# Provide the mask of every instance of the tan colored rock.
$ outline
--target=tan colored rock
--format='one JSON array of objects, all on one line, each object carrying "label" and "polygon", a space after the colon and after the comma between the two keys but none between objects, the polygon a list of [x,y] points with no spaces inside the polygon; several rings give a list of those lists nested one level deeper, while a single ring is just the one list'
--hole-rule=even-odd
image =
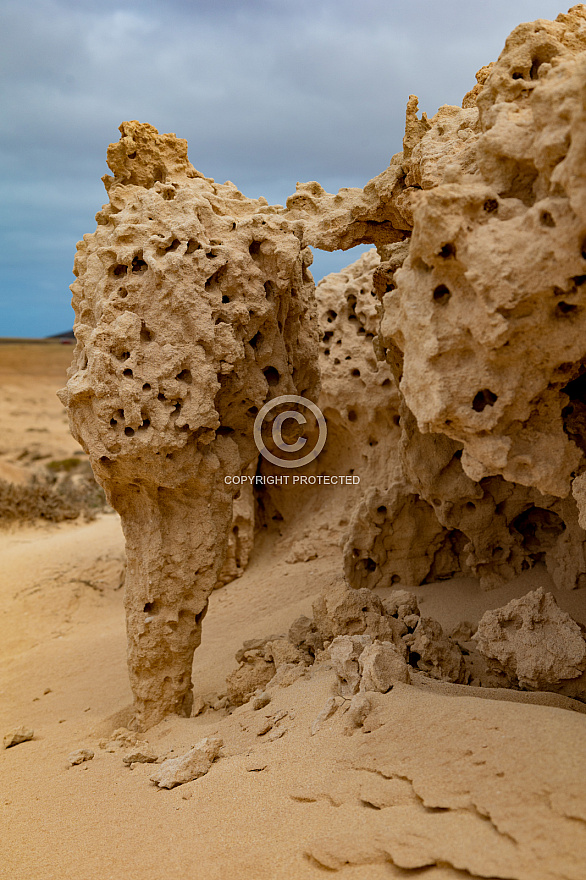
[{"label": "tan colored rock", "polygon": [[[408,258],[396,276],[396,289],[384,295],[381,333],[401,350],[404,361],[400,389],[421,431],[444,434],[463,445],[462,467],[474,482],[493,475],[564,498],[583,459],[580,435],[582,363],[586,357],[584,342],[584,280],[586,268],[582,244],[586,202],[583,171],[577,157],[586,132],[582,106],[586,8],[580,4],[554,22],[541,21],[516,28],[476,97],[478,109],[441,108],[411,154],[408,178],[424,187],[413,201],[413,230]],[[444,160],[438,154],[438,141],[445,143]]]},{"label": "tan colored rock", "polygon": [[351,696],[357,693],[359,689],[361,678],[359,666],[359,658],[363,650],[372,643],[372,637],[368,635],[339,635],[334,638],[329,648],[332,665],[339,679],[340,692],[341,696]]},{"label": "tan colored rock", "polygon": [[89,749],[79,749],[69,754],[68,759],[69,763],[73,766],[78,765],[91,760],[94,758],[94,754],[93,750]]},{"label": "tan colored rock", "polygon": [[263,689],[275,675],[276,670],[274,662],[266,660],[262,657],[251,657],[248,661],[244,661],[239,668],[233,671],[226,679],[228,700],[232,705],[237,706],[244,703],[259,689]]},{"label": "tan colored rock", "polygon": [[218,736],[210,736],[204,738],[185,754],[176,758],[171,758],[164,761],[150,778],[160,788],[169,789],[196,779],[206,774],[220,754],[223,743],[222,738]]},{"label": "tan colored rock", "polygon": [[417,657],[417,668],[427,673],[431,677],[456,683],[465,683],[466,675],[466,669],[464,659],[461,651],[457,644],[444,634],[441,625],[431,618],[422,617],[411,636],[406,637],[410,649],[411,659],[414,653]]},{"label": "tan colored rock", "polygon": [[510,602],[501,608],[485,612],[473,637],[480,653],[491,660],[522,687],[530,689],[547,689],[569,679],[573,679],[582,675],[586,669],[586,642],[580,628],[568,614],[560,609],[551,593],[546,593],[540,588]]},{"label": "tan colored rock", "polygon": [[34,730],[25,726],[19,726],[6,733],[3,738],[3,745],[4,749],[8,749],[24,742],[32,740],[34,737]]},{"label": "tan colored rock", "polygon": [[157,761],[158,755],[146,744],[124,755],[122,759],[124,764],[129,765],[136,763],[154,763]]},{"label": "tan colored rock", "polygon": [[407,630],[401,622],[387,614],[380,598],[368,589],[348,589],[345,583],[341,580],[331,587],[327,588],[313,604],[314,622],[323,639],[332,639],[339,635],[368,635],[372,639],[378,639],[382,641],[392,641],[400,652],[405,650],[400,636]]},{"label": "tan colored rock", "polygon": [[284,664],[295,664],[299,663],[304,664],[308,661],[306,653],[302,651],[291,643],[288,639],[283,638],[272,641],[267,644],[265,652],[265,659],[273,661],[277,670]]},{"label": "tan colored rock", "polygon": [[244,473],[258,455],[252,434],[255,413],[273,396],[295,393],[317,396],[317,338],[312,278],[306,269],[313,257],[302,241],[304,229],[261,200],[247,199],[229,182],[220,186],[196,171],[187,160],[187,142],[158,132],[151,126],[132,122],[121,125],[122,139],[108,149],[108,160],[115,176],[104,178],[110,201],[97,216],[98,229],[78,244],[73,290],[77,343],[68,384],[60,396],[69,409],[72,432],[89,454],[94,473],[122,518],[127,550],[126,600],[129,666],[139,727],[149,727],[170,711],[189,715],[192,697],[191,667],[209,597],[224,565],[236,489],[223,478]]},{"label": "tan colored rock", "polygon": [[384,693],[391,689],[395,682],[409,683],[410,679],[408,667],[404,657],[399,654],[389,642],[380,642],[376,641],[371,645],[366,646],[359,656],[358,662],[361,679],[360,684],[360,691],[376,691]]}]

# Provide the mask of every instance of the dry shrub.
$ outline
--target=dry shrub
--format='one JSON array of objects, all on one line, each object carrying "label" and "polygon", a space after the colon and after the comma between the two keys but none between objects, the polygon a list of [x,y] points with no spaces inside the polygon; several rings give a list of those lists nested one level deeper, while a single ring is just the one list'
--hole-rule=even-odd
[{"label": "dry shrub", "polygon": [[108,506],[103,491],[94,480],[89,463],[76,461],[75,465],[68,465],[73,460],[67,460],[67,466],[61,467],[62,462],[50,462],[44,471],[33,474],[28,484],[18,485],[0,479],[0,526],[42,520],[57,522],[76,518],[82,515],[87,519],[93,519],[98,512]]}]

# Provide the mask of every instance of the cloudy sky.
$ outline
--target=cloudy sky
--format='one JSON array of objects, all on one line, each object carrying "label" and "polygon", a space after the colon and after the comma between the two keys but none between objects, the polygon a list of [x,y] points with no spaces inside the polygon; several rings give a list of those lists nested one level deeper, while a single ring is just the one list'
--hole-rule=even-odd
[{"label": "cloudy sky", "polygon": [[[21,0],[0,0],[0,152],[1,213],[0,218],[0,336],[45,336],[72,327],[69,287],[76,240],[95,229],[94,214],[106,199],[102,184],[107,144],[118,139],[118,124],[134,118],[188,139],[190,160],[199,170],[221,182],[230,178],[248,197],[263,195],[271,202],[283,203],[298,181],[317,180],[331,192],[342,186],[361,186],[386,167],[392,154],[401,149],[407,95],[418,94],[421,108],[431,116],[441,104],[460,104],[479,67],[498,57],[509,31],[521,21],[555,17],[569,8],[567,0],[303,0]],[[354,253],[315,256],[314,273],[316,280],[352,261]]]}]

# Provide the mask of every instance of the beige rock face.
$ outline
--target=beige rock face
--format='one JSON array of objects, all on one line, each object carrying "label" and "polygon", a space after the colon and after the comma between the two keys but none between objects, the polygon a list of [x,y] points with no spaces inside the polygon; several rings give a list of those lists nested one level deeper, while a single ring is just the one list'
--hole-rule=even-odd
[{"label": "beige rock face", "polygon": [[[89,453],[94,471],[122,518],[127,547],[126,603],[129,645],[128,660],[139,726],[149,726],[169,712],[189,713],[192,699],[191,666],[209,596],[221,573],[232,519],[232,490],[223,477],[243,473],[258,455],[252,436],[254,416],[268,398],[293,392],[315,397],[317,390],[317,339],[312,280],[307,268],[312,256],[302,243],[302,229],[260,200],[245,199],[232,184],[218,185],[200,174],[188,163],[186,142],[135,122],[123,124],[121,141],[108,149],[108,160],[114,176],[104,178],[110,201],[97,216],[98,229],[78,244],[73,292],[78,343],[63,400],[68,405],[73,433]],[[231,567],[238,566],[235,550]]]},{"label": "beige rock face", "polygon": [[423,188],[413,200],[413,230],[408,258],[396,277],[396,290],[385,294],[382,336],[393,341],[404,355],[400,387],[421,431],[446,434],[463,447],[461,462],[465,473],[476,482],[495,475],[554,496],[567,497],[573,475],[583,462],[580,429],[584,343],[586,252],[583,246],[586,201],[583,170],[578,168],[586,131],[583,104],[586,9],[579,5],[555,22],[540,21],[516,28],[477,96],[478,109],[442,108],[411,153],[407,178]]},{"label": "beige rock face", "polygon": [[551,593],[538,589],[510,602],[505,607],[485,612],[474,637],[480,652],[491,660],[497,661],[498,666],[522,687],[546,690],[568,679],[578,678],[586,669],[586,642],[579,626],[568,614],[560,609]]},{"label": "beige rock face", "polygon": [[[461,107],[442,106],[433,118],[419,117],[415,95],[408,100],[403,151],[363,189],[345,189],[331,196],[316,182],[300,184],[284,208],[245,198],[230,182],[219,186],[189,165],[186,142],[136,122],[123,124],[121,141],[109,148],[108,204],[97,216],[99,229],[78,245],[73,291],[78,343],[64,401],[69,407],[72,430],[91,457],[94,472],[123,518],[129,560],[126,586],[130,669],[139,725],[148,726],[168,712],[190,712],[190,668],[210,590],[242,572],[253,545],[253,491],[242,491],[236,508],[225,476],[254,470],[258,454],[252,439],[253,417],[268,399],[293,392],[315,399],[318,391],[318,321],[321,331],[322,404],[331,432],[318,464],[321,473],[361,472],[362,490],[351,499],[332,490],[319,505],[304,492],[264,491],[261,505],[269,521],[302,522],[288,551],[291,562],[310,559],[345,534],[344,570],[354,588],[419,583],[459,573],[472,574],[488,589],[543,561],[558,587],[581,587],[586,580],[584,426],[586,422],[586,112],[586,7],[580,4],[553,22],[540,21],[515,28],[498,60],[480,70]],[[361,243],[374,243],[378,251],[320,284],[315,307],[309,246],[346,249]],[[330,611],[314,615],[321,639],[346,632],[396,640],[399,636],[360,629],[321,631]]]}]

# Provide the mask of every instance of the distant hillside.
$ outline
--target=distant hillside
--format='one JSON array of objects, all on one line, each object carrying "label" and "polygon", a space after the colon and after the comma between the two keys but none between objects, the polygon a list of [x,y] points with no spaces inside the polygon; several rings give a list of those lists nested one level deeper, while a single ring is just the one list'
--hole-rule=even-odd
[{"label": "distant hillside", "polygon": [[51,335],[44,338],[51,339],[75,339],[73,330],[69,330],[62,333]]}]

